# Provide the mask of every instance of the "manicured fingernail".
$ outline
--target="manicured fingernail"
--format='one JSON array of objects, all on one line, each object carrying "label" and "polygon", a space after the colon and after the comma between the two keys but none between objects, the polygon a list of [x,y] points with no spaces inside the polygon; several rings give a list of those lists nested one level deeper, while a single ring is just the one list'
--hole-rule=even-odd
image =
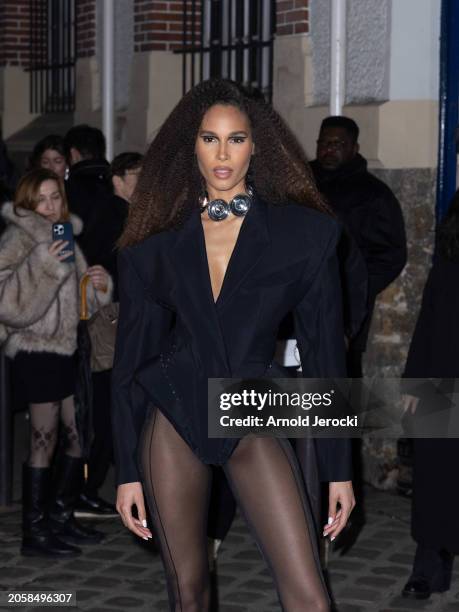
[{"label": "manicured fingernail", "polygon": [[147,526],[147,522],[144,518],[144,520],[142,520],[142,525],[145,529]]},{"label": "manicured fingernail", "polygon": [[333,517],[329,516],[328,519],[328,525],[331,525],[332,524],[334,520]]},{"label": "manicured fingernail", "polygon": [[149,534],[148,539],[152,539],[152,535],[150,535]]},{"label": "manicured fingernail", "polygon": [[334,540],[335,540],[336,536],[332,536],[330,540],[331,540],[332,543]]},{"label": "manicured fingernail", "polygon": [[144,540],[148,540],[148,537],[144,536],[142,536]]}]

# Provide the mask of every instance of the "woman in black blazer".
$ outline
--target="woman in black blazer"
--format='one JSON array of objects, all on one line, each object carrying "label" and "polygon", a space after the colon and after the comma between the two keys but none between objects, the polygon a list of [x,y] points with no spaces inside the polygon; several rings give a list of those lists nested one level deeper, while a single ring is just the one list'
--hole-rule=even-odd
[{"label": "woman in black blazer", "polygon": [[[113,379],[113,418],[118,487],[117,508],[126,526],[145,540],[152,536],[145,519],[144,492],[150,509],[166,569],[171,610],[204,612],[209,606],[209,578],[206,543],[206,521],[212,465],[222,465],[239,504],[268,563],[284,610],[328,610],[329,600],[321,573],[313,522],[296,461],[288,441],[272,437],[245,436],[242,440],[207,438],[207,378],[256,378],[284,375],[273,359],[279,322],[293,309],[304,375],[314,377],[345,376],[341,299],[335,247],[341,231],[314,186],[304,153],[272,107],[247,95],[240,87],[230,81],[212,80],[193,88],[172,111],[146,155],[121,243],[119,262],[120,313]],[[330,481],[329,520],[323,534],[334,539],[345,525],[353,506],[348,440],[322,440],[317,445],[317,466],[309,444],[308,474],[317,469],[321,479]],[[139,518],[131,513],[135,504]]]}]

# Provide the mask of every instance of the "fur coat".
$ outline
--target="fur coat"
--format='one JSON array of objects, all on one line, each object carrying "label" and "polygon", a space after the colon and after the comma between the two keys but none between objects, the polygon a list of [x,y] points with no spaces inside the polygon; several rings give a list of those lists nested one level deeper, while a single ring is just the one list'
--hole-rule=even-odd
[{"label": "fur coat", "polygon": [[[19,215],[15,214],[12,203],[5,203],[0,212],[8,226],[0,238],[0,342],[7,356],[14,357],[18,351],[37,352],[45,351],[71,356],[77,348],[77,328],[79,320],[79,281],[87,269],[87,263],[79,247],[75,243],[75,263],[61,262],[48,253],[52,232],[50,222],[33,211],[18,209]],[[88,301],[90,312],[94,312],[97,308],[110,302],[113,284],[110,278],[108,292],[94,291],[90,282],[88,286]],[[82,222],[78,217],[70,215],[75,236],[82,232]]]}]

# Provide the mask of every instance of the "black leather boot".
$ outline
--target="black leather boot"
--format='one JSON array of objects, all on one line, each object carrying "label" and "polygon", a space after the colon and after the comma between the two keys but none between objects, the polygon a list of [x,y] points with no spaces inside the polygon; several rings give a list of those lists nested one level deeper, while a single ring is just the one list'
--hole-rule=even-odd
[{"label": "black leather boot", "polygon": [[82,553],[81,549],[64,542],[51,532],[46,513],[46,509],[49,496],[50,468],[33,468],[24,463],[22,486],[23,491],[22,500],[22,516],[23,536],[21,550],[21,554],[28,556],[73,557]]},{"label": "black leather boot", "polygon": [[83,478],[83,460],[63,454],[59,460],[55,489],[55,497],[50,507],[49,512],[50,525],[53,532],[61,539],[67,542],[78,544],[97,544],[106,536],[101,532],[85,526],[76,519],[74,515],[74,510],[82,488]]}]

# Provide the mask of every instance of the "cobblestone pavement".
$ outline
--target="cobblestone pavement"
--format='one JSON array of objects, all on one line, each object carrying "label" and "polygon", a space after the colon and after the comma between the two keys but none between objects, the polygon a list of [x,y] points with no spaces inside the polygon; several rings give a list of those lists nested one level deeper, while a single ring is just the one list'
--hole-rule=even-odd
[{"label": "cobblestone pavement", "polygon": [[[84,554],[76,559],[63,561],[21,557],[18,553],[20,541],[20,506],[16,506],[0,511],[0,590],[75,590],[77,595],[77,609],[93,612],[167,611],[167,605],[164,579],[159,558],[152,544],[135,539],[125,530],[117,519],[99,519],[91,521],[108,535],[102,544],[85,548]],[[370,490],[367,495],[368,521],[354,547],[344,557],[331,550],[329,557],[329,576],[337,611],[342,612],[377,611],[381,612],[417,610],[459,612],[459,575],[455,573],[453,587],[447,595],[436,595],[426,602],[411,602],[398,596],[410,570],[414,549],[409,533],[409,501],[393,494]],[[244,524],[238,518],[221,550],[218,563],[219,612],[274,612],[280,609],[267,571]],[[20,610],[38,609],[23,607]],[[0,606],[0,610],[12,610]]]}]

